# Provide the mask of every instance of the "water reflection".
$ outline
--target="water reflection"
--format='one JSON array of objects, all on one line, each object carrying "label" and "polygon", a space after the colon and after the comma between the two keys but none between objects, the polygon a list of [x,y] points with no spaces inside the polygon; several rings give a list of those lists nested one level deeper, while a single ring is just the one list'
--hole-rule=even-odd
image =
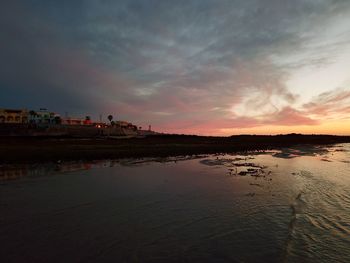
[{"label": "water reflection", "polygon": [[92,162],[58,163],[1,167],[0,202],[0,251],[3,262],[64,262],[68,261],[101,262],[258,262],[350,262],[350,230],[350,149],[349,145],[339,145],[332,147],[304,147],[268,152],[250,153],[246,155],[211,155],[168,158],[130,159]]},{"label": "water reflection", "polygon": [[82,161],[66,162],[58,161],[60,162],[43,163],[29,164],[25,164],[15,165],[17,164],[5,165],[7,164],[0,165],[0,181],[14,180],[19,179],[25,177],[44,176],[63,173],[80,171],[99,168],[106,167],[113,167],[119,165],[129,167],[134,167],[147,165],[151,164],[155,162],[160,163],[176,163],[179,161],[183,161],[203,158],[208,155],[193,155],[189,156],[166,157],[130,159],[108,160]]},{"label": "water reflection", "polygon": [[315,156],[324,155],[328,153],[330,149],[329,147],[325,146],[304,145],[299,145],[301,146],[297,146],[288,148],[283,148],[279,151],[276,151],[273,155],[274,157],[283,158],[292,158],[304,156]]},{"label": "water reflection", "polygon": [[51,174],[63,173],[68,172],[72,172],[91,169],[93,167],[101,167],[105,162],[67,162],[63,163],[57,163],[35,164],[9,165],[4,165],[0,166],[0,181],[14,180],[29,176],[30,177]]},{"label": "water reflection", "polygon": [[[195,159],[199,159],[207,157],[209,155],[191,155],[187,156],[168,157],[129,159],[112,160],[92,161],[66,162],[45,163],[13,165],[0,165],[0,181],[13,180],[22,178],[28,176],[36,176],[69,172],[105,167],[114,167],[115,165],[130,166],[130,167],[141,166],[154,162],[165,163],[176,163],[179,161],[183,161]],[[216,159],[205,159],[201,161],[201,163],[209,166],[221,165],[226,166],[232,166],[236,169],[230,169],[230,174],[238,174],[242,175],[253,174],[261,171],[265,172],[263,168],[246,161],[253,160],[255,155],[271,155],[277,158],[290,159],[305,156],[321,157],[319,159],[326,162],[332,162],[333,155],[337,154],[344,157],[341,162],[346,163],[350,163],[348,152],[344,145],[328,146],[319,146],[307,145],[305,146],[298,146],[291,148],[283,148],[279,150],[269,151],[262,151],[252,152],[246,155],[227,159],[222,159],[223,154],[212,155]],[[239,168],[237,167],[246,167],[244,168]]]}]

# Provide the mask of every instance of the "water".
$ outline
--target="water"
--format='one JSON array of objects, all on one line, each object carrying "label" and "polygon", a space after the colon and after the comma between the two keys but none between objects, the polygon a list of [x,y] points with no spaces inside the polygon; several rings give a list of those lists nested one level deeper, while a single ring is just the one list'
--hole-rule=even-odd
[{"label": "water", "polygon": [[1,166],[0,171],[0,253],[2,262],[301,262],[350,262],[350,145],[344,144],[330,147],[300,147],[265,153],[257,153],[243,156],[235,155],[221,155],[199,156],[195,158],[180,158],[110,161],[83,163],[41,164],[26,166]]}]

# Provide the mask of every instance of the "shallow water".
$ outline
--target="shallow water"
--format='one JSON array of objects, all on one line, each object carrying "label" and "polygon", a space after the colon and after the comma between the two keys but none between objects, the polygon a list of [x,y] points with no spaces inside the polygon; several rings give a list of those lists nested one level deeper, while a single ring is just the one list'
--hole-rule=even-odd
[{"label": "shallow water", "polygon": [[2,262],[242,262],[350,262],[350,145],[344,144],[330,147],[299,147],[277,151],[244,155],[216,155],[178,158],[110,161],[83,163],[40,164],[28,166],[0,166],[0,250]]}]

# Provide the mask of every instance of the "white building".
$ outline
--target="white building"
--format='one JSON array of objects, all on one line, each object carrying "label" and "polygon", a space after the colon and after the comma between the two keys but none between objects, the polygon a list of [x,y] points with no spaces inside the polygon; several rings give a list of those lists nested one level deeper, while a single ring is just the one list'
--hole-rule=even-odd
[{"label": "white building", "polygon": [[40,108],[39,111],[30,111],[29,114],[29,123],[36,124],[58,124],[60,117],[59,115],[52,112],[50,112],[46,109],[44,108]]}]

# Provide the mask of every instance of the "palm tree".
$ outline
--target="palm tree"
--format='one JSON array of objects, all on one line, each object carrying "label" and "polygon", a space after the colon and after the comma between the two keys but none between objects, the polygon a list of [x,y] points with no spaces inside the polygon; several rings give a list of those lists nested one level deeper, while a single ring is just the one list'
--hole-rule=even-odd
[{"label": "palm tree", "polygon": [[62,122],[62,120],[60,116],[55,116],[54,119],[54,123],[57,124],[61,124]]},{"label": "palm tree", "polygon": [[37,117],[37,113],[33,110],[31,110],[30,112],[29,110],[30,119],[30,123],[35,123],[35,118]]},{"label": "palm tree", "polygon": [[113,116],[112,115],[108,115],[108,119],[111,123],[113,119]]}]

